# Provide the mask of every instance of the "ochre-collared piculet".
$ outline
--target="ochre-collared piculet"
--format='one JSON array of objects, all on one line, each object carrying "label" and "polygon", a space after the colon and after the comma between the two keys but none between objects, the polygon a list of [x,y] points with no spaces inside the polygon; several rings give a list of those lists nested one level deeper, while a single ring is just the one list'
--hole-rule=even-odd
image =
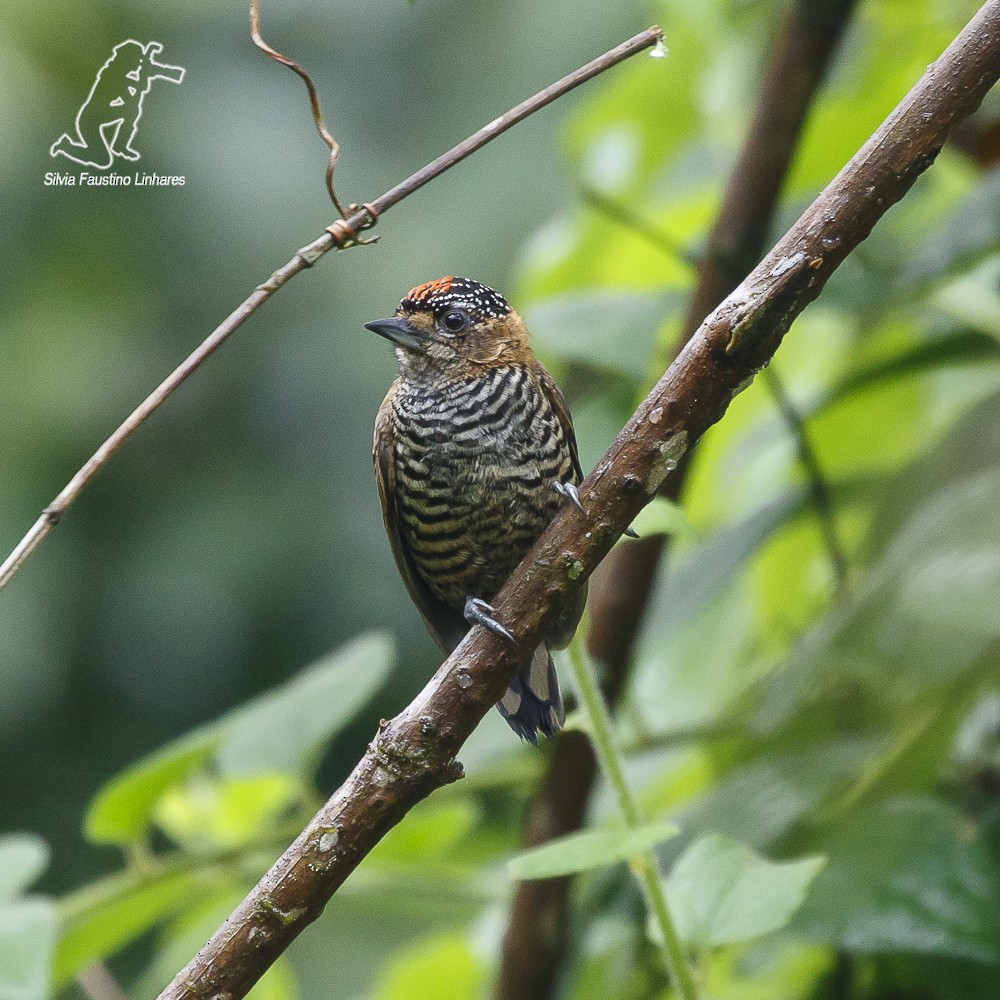
[{"label": "ochre-collared piculet", "polygon": [[[382,403],[375,423],[373,459],[385,526],[398,569],[434,640],[449,654],[474,623],[510,637],[489,603],[567,498],[579,506],[576,486],[582,479],[574,431],[566,401],[548,371],[534,358],[523,320],[501,295],[475,280],[449,276],[414,287],[403,299],[393,317],[365,324],[395,344],[400,373]],[[549,646],[561,648],[570,641],[583,609],[586,590],[582,590],[513,680],[497,707],[514,731],[534,743],[539,731],[550,738],[563,724],[564,710]]]}]

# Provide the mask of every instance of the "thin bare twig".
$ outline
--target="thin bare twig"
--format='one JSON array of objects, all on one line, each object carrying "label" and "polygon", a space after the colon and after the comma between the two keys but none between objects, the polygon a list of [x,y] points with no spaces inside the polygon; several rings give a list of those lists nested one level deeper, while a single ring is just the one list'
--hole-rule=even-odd
[{"label": "thin bare twig", "polygon": [[304,81],[307,88],[313,117],[319,135],[330,151],[325,177],[328,193],[341,218],[346,218],[348,211],[337,197],[333,182],[334,172],[340,153],[340,147],[326,126],[321,111],[318,91],[310,75],[300,64],[278,52],[265,41],[261,33],[260,20],[259,0],[250,0],[250,15],[251,37],[255,46],[271,58],[291,69]]},{"label": "thin bare twig", "polygon": [[653,46],[662,38],[662,30],[654,25],[600,56],[509,110],[377,198],[330,225],[323,235],[299,250],[289,262],[277,270],[225,319],[194,352],[190,355],[150,394],[98,449],[45,510],[0,568],[0,590],[4,587],[99,471],[136,429],[267,300],[299,272],[311,266],[335,246],[342,249],[357,242],[359,233],[373,225],[389,209],[518,123],[573,89],[637,53]]},{"label": "thin bare twig", "polygon": [[836,590],[841,594],[846,591],[849,581],[848,561],[837,530],[831,492],[817,455],[809,439],[804,419],[789,394],[783,380],[773,368],[769,367],[762,373],[766,386],[795,442],[798,461],[806,476],[817,520],[833,573]]},{"label": "thin bare twig", "polygon": [[[722,207],[706,243],[705,256],[721,265],[708,267],[699,261],[698,280],[674,354],[680,351],[708,313],[744,278],[764,249],[781,188],[810,107],[852,11],[855,0],[793,0],[771,46],[752,123],[723,198]],[[631,669],[635,641],[652,591],[666,542],[662,535],[615,547],[597,570],[590,589],[588,653],[605,667],[605,695],[613,707]],[[565,949],[570,878],[521,882],[514,893],[493,996],[497,1000],[547,1000],[553,995]],[[545,775],[528,806],[523,842],[527,848],[580,828],[595,776],[595,762],[588,742],[581,738],[571,750],[563,751],[563,740],[579,734],[568,734],[557,743]],[[593,203],[620,224],[639,229],[651,244],[673,256],[677,250],[671,241],[664,246],[657,229],[651,233],[639,214],[616,203]],[[685,463],[664,484],[672,499],[678,499],[685,476]]]},{"label": "thin bare twig", "polygon": [[641,237],[657,250],[688,268],[693,269],[697,267],[697,257],[671,236],[655,226],[631,205],[612,198],[593,188],[586,187],[581,191],[583,200],[596,211]]},{"label": "thin bare twig", "polygon": [[721,418],[733,397],[770,360],[795,317],[818,295],[835,270],[932,163],[952,128],[973,111],[1000,75],[1000,0],[989,0],[892,113],[749,276],[705,321],[647,396],[579,490],[586,515],[572,505],[564,506],[492,602],[498,617],[516,638],[513,643],[475,626],[420,693],[395,719],[385,722],[354,771],[203,948],[162,993],[162,1000],[221,997],[240,1000],[322,909],[331,896],[383,836],[433,790],[462,776],[456,755],[477,724],[501,696],[513,674],[645,504],[656,496],[688,446]]}]

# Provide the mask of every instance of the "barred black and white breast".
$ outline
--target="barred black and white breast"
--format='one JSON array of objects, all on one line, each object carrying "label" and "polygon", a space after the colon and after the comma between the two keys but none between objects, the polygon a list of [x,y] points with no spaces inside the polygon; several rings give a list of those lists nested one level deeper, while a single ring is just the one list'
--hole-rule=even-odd
[{"label": "barred black and white breast", "polygon": [[470,594],[490,601],[558,510],[561,501],[552,484],[580,481],[565,432],[540,383],[540,374],[520,365],[492,369],[482,378],[444,385],[434,392],[403,382],[391,398],[396,471],[396,489],[401,531],[417,569],[436,598],[459,611]]},{"label": "barred black and white breast", "polygon": [[[415,288],[403,301],[395,317],[367,325],[396,344],[400,375],[383,401],[376,421],[373,453],[385,525],[400,573],[436,641],[449,653],[461,640],[473,621],[504,631],[494,620],[469,610],[489,603],[555,515],[564,499],[556,487],[574,486],[582,480],[571,418],[566,403],[550,374],[532,355],[521,319],[496,292],[468,279],[446,278]],[[497,706],[516,732],[534,742],[538,730],[549,736],[561,725],[564,710],[547,644],[562,646],[570,639],[582,612],[584,592],[576,604],[561,617]]]}]

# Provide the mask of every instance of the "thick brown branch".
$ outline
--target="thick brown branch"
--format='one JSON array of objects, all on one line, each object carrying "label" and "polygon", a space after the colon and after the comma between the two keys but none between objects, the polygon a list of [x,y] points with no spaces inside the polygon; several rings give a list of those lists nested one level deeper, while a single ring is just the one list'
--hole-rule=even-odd
[{"label": "thick brown branch", "polygon": [[512,644],[475,627],[408,707],[381,729],[356,769],[194,959],[160,995],[165,999],[222,997],[239,1000],[311,920],[386,831],[435,788],[461,775],[456,754],[544,631],[638,513],[658,491],[688,445],[723,415],[730,401],[771,357],[794,318],[818,295],[831,274],[932,162],[953,126],[973,111],[1000,74],[1000,0],[990,0],[866,143],[745,281],[708,317],[649,394],[580,489],[587,516],[568,504],[562,509],[493,602],[498,618],[509,625],[517,640]]},{"label": "thick brown branch", "polygon": [[358,241],[358,234],[371,226],[390,208],[521,121],[571,90],[635,54],[656,44],[662,37],[662,30],[654,25],[546,88],[502,115],[371,202],[331,225],[323,235],[298,251],[289,262],[277,270],[220,324],[199,347],[174,370],[130,415],[100,447],[50,504],[0,567],[0,590],[5,586],[104,465],[146,419],[262,305],[297,273],[312,265],[335,246],[342,248]]},{"label": "thick brown branch", "polygon": [[[698,267],[698,279],[676,350],[680,350],[710,311],[743,279],[763,251],[781,189],[813,99],[854,7],[854,0],[794,0],[771,46],[754,116]],[[598,569],[591,586],[588,652],[605,667],[605,695],[613,706],[632,664],[635,639],[655,580],[666,539],[658,536],[616,547]],[[552,996],[565,950],[570,878],[520,883],[514,893],[494,993],[496,1000],[547,1000]],[[527,848],[579,828],[597,771],[588,742],[574,739],[574,753],[552,753],[546,775],[530,801],[522,844]],[[639,233],[671,257],[687,256],[634,212],[588,195],[589,202]],[[684,477],[684,464],[665,484],[671,498],[679,497]]]}]

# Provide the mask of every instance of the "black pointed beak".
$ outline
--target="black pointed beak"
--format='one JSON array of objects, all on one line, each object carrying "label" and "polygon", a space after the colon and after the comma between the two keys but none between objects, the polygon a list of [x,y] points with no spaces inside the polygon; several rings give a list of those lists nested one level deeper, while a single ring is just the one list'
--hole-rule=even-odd
[{"label": "black pointed beak", "polygon": [[365,328],[381,335],[403,349],[415,349],[422,345],[427,336],[417,328],[406,317],[396,317],[372,321],[364,324]]}]

